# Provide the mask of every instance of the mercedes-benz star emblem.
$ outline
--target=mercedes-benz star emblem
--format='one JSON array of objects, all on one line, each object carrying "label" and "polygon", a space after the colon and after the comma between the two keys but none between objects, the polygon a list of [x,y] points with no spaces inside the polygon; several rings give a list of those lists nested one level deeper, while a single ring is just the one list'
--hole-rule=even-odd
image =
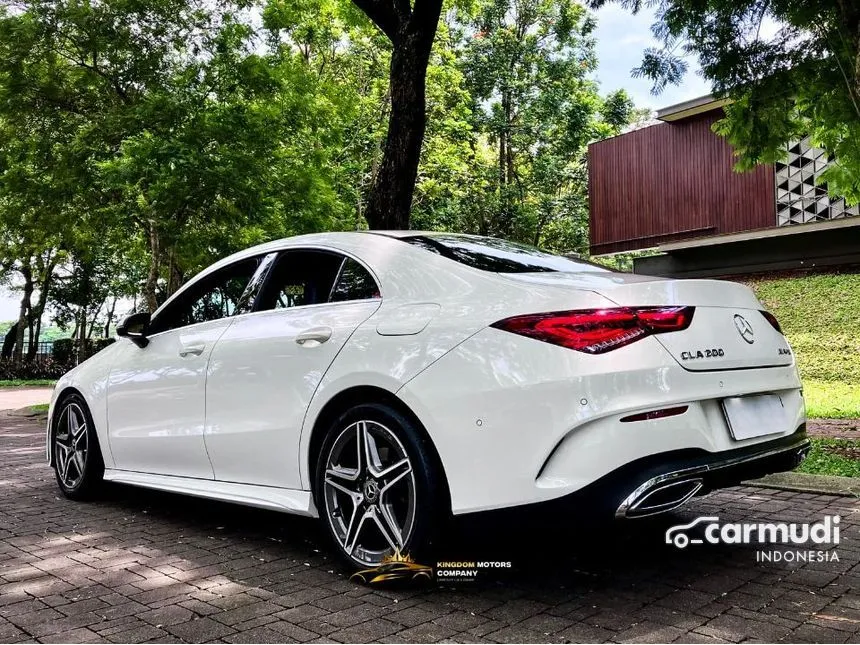
[{"label": "mercedes-benz star emblem", "polygon": [[734,314],[734,323],[737,330],[743,340],[750,344],[754,344],[754,332],[751,323],[742,316],[738,314]]}]

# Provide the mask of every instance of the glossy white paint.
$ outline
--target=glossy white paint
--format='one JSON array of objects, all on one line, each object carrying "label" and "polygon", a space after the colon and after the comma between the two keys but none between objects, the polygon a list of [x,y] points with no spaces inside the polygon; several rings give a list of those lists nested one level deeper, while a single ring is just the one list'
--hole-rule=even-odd
[{"label": "glossy white paint", "polygon": [[[217,344],[208,367],[205,443],[217,480],[290,488],[301,488],[297,449],[307,408],[323,376],[356,327],[374,313],[381,305],[378,299],[283,309],[239,316]],[[317,340],[300,341],[300,335],[315,330],[328,330]]]},{"label": "glossy white paint", "polygon": [[217,341],[234,320],[227,318],[164,332],[151,337],[148,347],[140,348],[128,340],[118,343],[117,355],[108,383],[108,439],[117,469],[160,474],[213,479],[213,471],[203,440],[204,422],[206,411],[206,372],[210,357]]},{"label": "glossy white paint", "polygon": [[[62,377],[54,396],[74,387],[90,404],[111,478],[129,483],[311,514],[311,437],[321,411],[338,395],[354,387],[374,386],[400,398],[421,421],[439,453],[450,488],[454,513],[537,502],[571,493],[628,461],[667,450],[698,448],[714,452],[772,440],[774,435],[735,442],[730,436],[719,409],[720,398],[755,393],[779,393],[787,407],[789,422],[778,437],[793,432],[805,419],[797,371],[786,342],[756,311],[762,308],[750,290],[741,285],[709,280],[679,281],[604,272],[497,274],[473,269],[385,235],[362,233],[332,233],[297,237],[265,244],[224,259],[190,282],[244,257],[293,248],[325,249],[352,256],[373,270],[383,299],[251,313],[158,335],[144,350],[123,339]],[[668,304],[697,306],[690,329],[648,338],[595,357],[488,327],[492,322],[518,314],[627,305],[653,306]],[[644,422],[620,423],[621,416],[677,404],[689,405],[684,415]],[[682,352],[717,346],[725,351],[704,370],[681,357]],[[739,313],[753,324],[757,345],[743,342],[731,320]],[[178,357],[181,346],[200,341],[205,346],[199,356]]]}]

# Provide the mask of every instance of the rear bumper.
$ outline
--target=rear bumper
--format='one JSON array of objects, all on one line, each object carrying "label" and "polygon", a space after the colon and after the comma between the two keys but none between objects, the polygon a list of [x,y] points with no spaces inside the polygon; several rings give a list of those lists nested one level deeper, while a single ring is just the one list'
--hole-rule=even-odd
[{"label": "rear bumper", "polygon": [[528,506],[540,515],[554,514],[577,517],[577,521],[614,519],[623,520],[646,517],[668,512],[682,505],[694,497],[772,473],[792,470],[805,458],[810,446],[804,423],[795,433],[752,446],[716,453],[688,449],[656,454],[625,464],[579,490],[555,499]]},{"label": "rear bumper", "polygon": [[[605,355],[592,356],[490,328],[462,343],[404,386],[397,394],[422,421],[439,454],[451,493],[452,511],[455,515],[559,500],[589,488],[618,472],[622,475],[610,514],[614,515],[622,501],[650,478],[716,460],[725,462],[740,454],[755,454],[795,435],[806,421],[801,386],[795,366],[708,372],[688,372],[653,338],[649,337]],[[721,403],[725,398],[756,394],[777,394],[787,411],[781,427],[772,435],[736,440],[728,427]],[[681,406],[687,411],[673,416],[625,422],[627,416]],[[702,490],[718,479],[706,469]],[[771,471],[784,470],[778,463]]]},{"label": "rear bumper", "polygon": [[803,424],[794,434],[767,443],[715,454],[696,456],[676,454],[655,455],[617,470],[594,484],[606,488],[613,500],[621,497],[614,514],[617,519],[642,517],[672,510],[697,495],[776,472],[791,470],[802,462],[811,447]]}]

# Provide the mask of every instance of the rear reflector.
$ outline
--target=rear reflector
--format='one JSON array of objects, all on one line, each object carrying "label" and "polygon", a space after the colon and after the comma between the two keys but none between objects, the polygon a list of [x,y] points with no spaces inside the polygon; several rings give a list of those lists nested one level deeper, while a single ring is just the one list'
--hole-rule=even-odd
[{"label": "rear reflector", "polygon": [[491,327],[591,354],[601,354],[624,346],[650,335],[683,330],[690,326],[695,307],[674,307],[626,307],[531,314],[512,317],[493,323]]},{"label": "rear reflector", "polygon": [[775,316],[771,313],[761,309],[761,313],[765,319],[769,322],[774,329],[780,333],[782,333],[781,327]]},{"label": "rear reflector", "polygon": [[689,406],[677,406],[679,407],[666,408],[632,415],[621,418],[621,422],[633,422],[650,420],[674,416],[682,414],[686,412]]}]

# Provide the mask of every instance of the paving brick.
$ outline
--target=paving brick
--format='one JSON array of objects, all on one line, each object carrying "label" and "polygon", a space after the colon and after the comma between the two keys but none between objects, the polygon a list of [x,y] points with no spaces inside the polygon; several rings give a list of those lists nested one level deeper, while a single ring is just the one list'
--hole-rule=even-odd
[{"label": "paving brick", "polygon": [[[42,431],[30,421],[0,415],[0,573],[0,642],[245,642],[692,642],[860,642],[860,511],[858,500],[744,487],[715,492],[668,516],[591,532],[554,524],[546,531],[528,521],[480,522],[480,530],[452,528],[450,552],[513,561],[514,569],[469,585],[386,589],[354,585],[327,549],[318,526],[310,520],[147,491],[111,486],[97,503],[77,504],[58,495],[51,471],[42,462]],[[695,545],[681,552],[663,543],[666,528],[705,515],[718,515],[723,522],[760,521],[805,521],[836,513],[843,517],[839,563],[756,563],[754,548],[738,545]],[[549,533],[562,548],[546,548]]]},{"label": "paving brick", "polygon": [[363,643],[375,641],[385,638],[403,629],[401,625],[385,619],[378,619],[364,622],[329,634],[328,638],[345,643]]},{"label": "paving brick", "polygon": [[211,619],[212,618],[200,618],[176,625],[167,626],[163,629],[186,642],[200,643],[206,642],[225,637],[236,632],[232,628]]}]

